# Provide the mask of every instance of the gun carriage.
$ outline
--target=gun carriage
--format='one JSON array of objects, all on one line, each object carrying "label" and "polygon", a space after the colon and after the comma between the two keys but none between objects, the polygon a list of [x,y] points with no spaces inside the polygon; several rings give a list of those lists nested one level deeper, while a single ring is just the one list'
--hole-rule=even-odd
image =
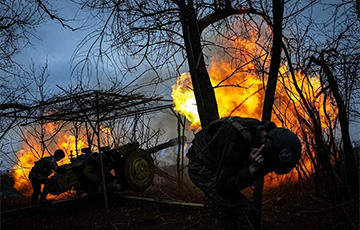
[{"label": "gun carriage", "polygon": [[[179,138],[174,138],[167,142],[148,149],[142,149],[137,142],[127,144],[117,148],[102,147],[101,150],[103,161],[103,165],[106,187],[110,191],[119,190],[124,191],[128,190],[141,192],[148,188],[152,183],[154,178],[155,170],[154,162],[152,156],[153,153],[177,144]],[[50,194],[56,195],[72,189],[76,191],[77,195],[85,193],[88,195],[94,195],[102,192],[102,179],[100,157],[99,152],[91,152],[89,148],[85,148],[81,150],[83,154],[71,160],[71,163],[59,166],[59,172],[52,177],[52,182],[49,187]]]}]

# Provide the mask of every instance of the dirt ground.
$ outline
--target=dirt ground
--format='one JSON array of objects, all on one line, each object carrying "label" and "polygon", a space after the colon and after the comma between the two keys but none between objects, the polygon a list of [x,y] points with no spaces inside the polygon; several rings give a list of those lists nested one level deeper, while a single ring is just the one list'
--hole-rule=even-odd
[{"label": "dirt ground", "polygon": [[[215,222],[210,209],[206,207],[191,207],[125,199],[117,195],[110,199],[108,213],[104,207],[103,195],[91,200],[87,198],[77,199],[70,202],[62,201],[54,204],[40,205],[32,209],[24,209],[18,212],[8,212],[8,210],[25,207],[29,205],[29,198],[20,195],[3,185],[1,203],[1,229],[15,230],[30,229],[94,229],[98,230],[107,229],[195,229],[202,229],[211,230],[216,229]],[[299,229],[314,230],[327,229],[346,230],[359,229],[359,198],[348,201],[332,201],[323,197],[316,196],[312,188],[297,184],[284,186],[265,192],[264,196],[263,217],[263,230],[289,230]],[[174,185],[155,184],[142,194],[127,194],[159,199],[174,200],[199,203],[203,203],[203,196],[197,191],[187,187],[181,190]]]}]

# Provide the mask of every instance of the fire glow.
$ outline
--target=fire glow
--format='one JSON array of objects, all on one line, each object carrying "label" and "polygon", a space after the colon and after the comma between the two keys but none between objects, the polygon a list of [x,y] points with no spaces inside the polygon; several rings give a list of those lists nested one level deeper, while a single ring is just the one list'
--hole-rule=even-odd
[{"label": "fire glow", "polygon": [[[235,116],[255,118],[261,120],[262,110],[266,85],[266,79],[262,79],[261,74],[257,66],[258,63],[264,63],[263,67],[268,71],[270,62],[265,59],[264,53],[256,43],[257,41],[256,37],[238,38],[231,43],[227,42],[235,50],[242,50],[241,57],[236,60],[226,59],[226,54],[218,53],[212,57],[208,70],[215,93],[220,117]],[[311,125],[310,118],[307,112],[303,110],[303,105],[300,99],[300,95],[297,91],[292,77],[287,69],[285,64],[279,68],[279,75],[275,97],[274,110],[272,118],[278,127],[286,127],[301,136],[301,130],[299,121],[300,117],[304,128],[311,130]],[[331,99],[327,98],[321,93],[321,84],[318,77],[305,77],[301,72],[296,72],[295,75],[296,82],[307,100],[315,110],[319,112],[322,128],[327,129],[329,122],[325,116],[325,112],[330,115],[331,123],[335,122],[337,111]],[[191,77],[189,73],[183,73],[178,78],[176,83],[172,88],[172,95],[176,111],[184,115],[188,120],[191,123],[189,129],[195,131],[199,131],[201,127],[195,100],[192,88]],[[284,177],[284,176],[276,176],[271,174],[266,177],[267,182],[266,187],[276,187]],[[287,178],[291,178],[298,179],[298,172],[294,170],[285,176]],[[311,171],[311,165],[308,159],[303,159],[303,164]],[[258,57],[255,61],[254,57]]]},{"label": "fire glow", "polygon": [[[17,152],[17,162],[13,165],[12,169],[11,176],[14,180],[14,188],[19,191],[26,196],[31,196],[33,190],[30,182],[28,178],[29,173],[34,165],[34,163],[43,157],[50,156],[46,151],[43,155],[42,147],[39,140],[29,133],[30,134],[26,134],[27,144],[23,143],[23,148]],[[58,162],[59,167],[61,165],[70,163],[70,154],[76,153],[76,147],[75,142],[76,138],[68,132],[63,133],[59,133],[58,137],[48,148],[51,154],[57,149],[63,149],[66,155],[64,159]],[[55,132],[55,125],[51,123],[44,125],[45,130],[51,134]],[[77,140],[77,149],[79,150],[84,147],[86,147],[85,142],[81,140]],[[55,196],[49,195],[47,196],[51,198],[55,198]],[[56,199],[60,199],[61,197],[57,196]]]}]

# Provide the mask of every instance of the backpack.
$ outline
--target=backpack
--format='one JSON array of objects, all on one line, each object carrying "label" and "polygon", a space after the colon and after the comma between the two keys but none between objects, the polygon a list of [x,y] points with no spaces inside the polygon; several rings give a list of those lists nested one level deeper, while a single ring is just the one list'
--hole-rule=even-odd
[{"label": "backpack", "polygon": [[[187,156],[190,160],[200,159],[204,162],[208,161],[203,156],[202,152],[207,150],[210,145],[219,135],[218,128],[222,126],[226,122],[231,124],[239,133],[243,137],[245,141],[251,144],[253,140],[249,129],[236,120],[236,117],[227,117],[216,120],[212,122],[207,126],[195,135],[195,139],[193,140],[193,144],[188,151]],[[206,136],[212,138],[206,138]]]},{"label": "backpack", "polygon": [[52,173],[52,169],[51,168],[50,163],[52,159],[51,158],[53,157],[45,157],[35,162],[35,164],[31,171],[42,174],[47,176],[51,174]]}]

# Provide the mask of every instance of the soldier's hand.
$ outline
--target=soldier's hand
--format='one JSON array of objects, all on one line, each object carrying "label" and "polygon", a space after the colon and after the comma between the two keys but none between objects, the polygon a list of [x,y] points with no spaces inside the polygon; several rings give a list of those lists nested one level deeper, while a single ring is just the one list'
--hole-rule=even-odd
[{"label": "soldier's hand", "polygon": [[265,146],[264,144],[259,148],[253,148],[249,156],[251,163],[249,167],[250,173],[252,173],[253,174],[258,172],[262,167],[264,163],[264,158],[261,152],[262,152]]}]

